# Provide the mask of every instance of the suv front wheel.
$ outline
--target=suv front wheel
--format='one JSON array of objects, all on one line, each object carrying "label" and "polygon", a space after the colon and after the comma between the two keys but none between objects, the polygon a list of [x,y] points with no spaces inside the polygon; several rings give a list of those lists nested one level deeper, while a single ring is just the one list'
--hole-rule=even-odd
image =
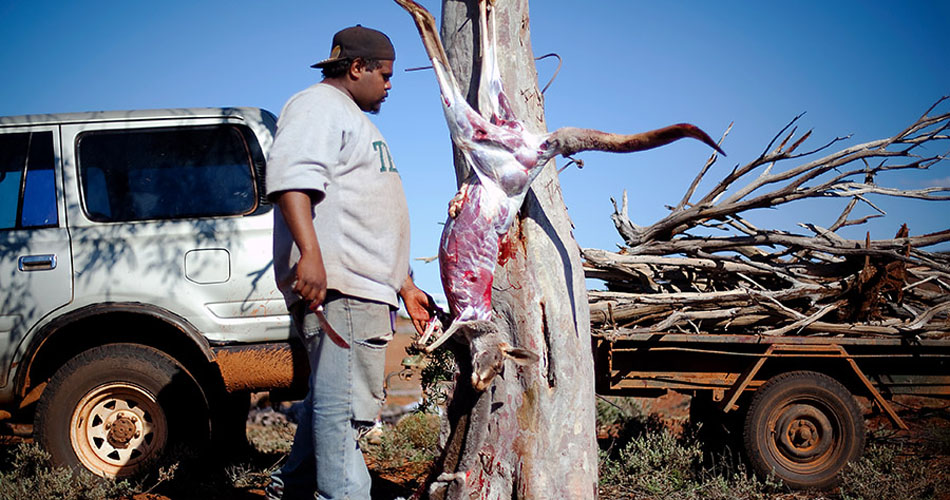
[{"label": "suv front wheel", "polygon": [[206,399],[194,378],[181,364],[157,349],[137,344],[109,344],[82,352],[63,365],[50,380],[37,406],[34,425],[37,440],[50,454],[55,464],[88,469],[97,475],[109,477],[127,477],[155,464],[172,443],[180,443],[188,447],[199,444],[209,436],[209,422]]}]

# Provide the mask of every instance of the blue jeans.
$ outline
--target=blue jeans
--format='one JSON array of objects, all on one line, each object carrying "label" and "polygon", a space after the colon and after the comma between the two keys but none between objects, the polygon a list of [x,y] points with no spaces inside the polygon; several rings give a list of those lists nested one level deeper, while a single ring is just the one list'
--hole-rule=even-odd
[{"label": "blue jeans", "polygon": [[344,499],[370,499],[371,480],[357,440],[361,429],[371,425],[377,416],[384,397],[383,388],[385,350],[393,335],[394,311],[386,304],[343,295],[330,291],[324,304],[324,313],[332,328],[351,345],[350,350],[337,346],[323,333],[314,314],[301,302],[292,309],[294,321],[307,349],[310,365],[309,391],[300,409],[295,437],[289,457],[280,471],[272,476],[272,482],[268,489],[268,497],[287,499],[312,499],[315,491],[319,500]]}]

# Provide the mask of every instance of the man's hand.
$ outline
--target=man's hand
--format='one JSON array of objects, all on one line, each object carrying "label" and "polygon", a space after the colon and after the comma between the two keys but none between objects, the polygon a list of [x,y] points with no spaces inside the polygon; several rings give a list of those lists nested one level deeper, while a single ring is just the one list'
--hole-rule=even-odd
[{"label": "man's hand", "polygon": [[296,281],[294,284],[293,290],[303,298],[309,302],[309,306],[312,311],[326,299],[327,284],[326,273],[319,247],[316,252],[312,252],[302,255],[297,265],[296,274]]},{"label": "man's hand", "polygon": [[430,319],[430,312],[434,313],[435,307],[433,300],[429,295],[417,287],[415,285],[411,278],[408,277],[399,292],[401,298],[416,330],[422,336]]}]

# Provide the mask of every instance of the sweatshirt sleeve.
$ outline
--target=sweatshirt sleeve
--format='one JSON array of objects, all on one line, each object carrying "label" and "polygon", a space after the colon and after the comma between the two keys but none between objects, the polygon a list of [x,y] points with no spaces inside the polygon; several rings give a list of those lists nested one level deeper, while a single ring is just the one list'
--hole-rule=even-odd
[{"label": "sweatshirt sleeve", "polygon": [[309,89],[292,97],[281,112],[274,141],[268,157],[266,178],[267,196],[272,201],[283,191],[298,190],[316,193],[315,200],[322,200],[332,181],[332,169],[339,161],[344,139],[344,129],[340,121],[333,118],[340,116],[335,99],[321,99],[319,93]]}]

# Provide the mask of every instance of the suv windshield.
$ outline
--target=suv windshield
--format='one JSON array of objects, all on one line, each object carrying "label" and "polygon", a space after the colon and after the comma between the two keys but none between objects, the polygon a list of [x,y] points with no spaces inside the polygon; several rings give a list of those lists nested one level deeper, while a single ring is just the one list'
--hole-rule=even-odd
[{"label": "suv windshield", "polygon": [[78,162],[82,188],[84,209],[91,220],[104,222],[247,214],[255,210],[257,203],[257,191],[254,183],[252,158],[248,140],[253,134],[233,125],[216,125],[181,129],[149,129],[96,131],[83,134],[78,138]]}]

